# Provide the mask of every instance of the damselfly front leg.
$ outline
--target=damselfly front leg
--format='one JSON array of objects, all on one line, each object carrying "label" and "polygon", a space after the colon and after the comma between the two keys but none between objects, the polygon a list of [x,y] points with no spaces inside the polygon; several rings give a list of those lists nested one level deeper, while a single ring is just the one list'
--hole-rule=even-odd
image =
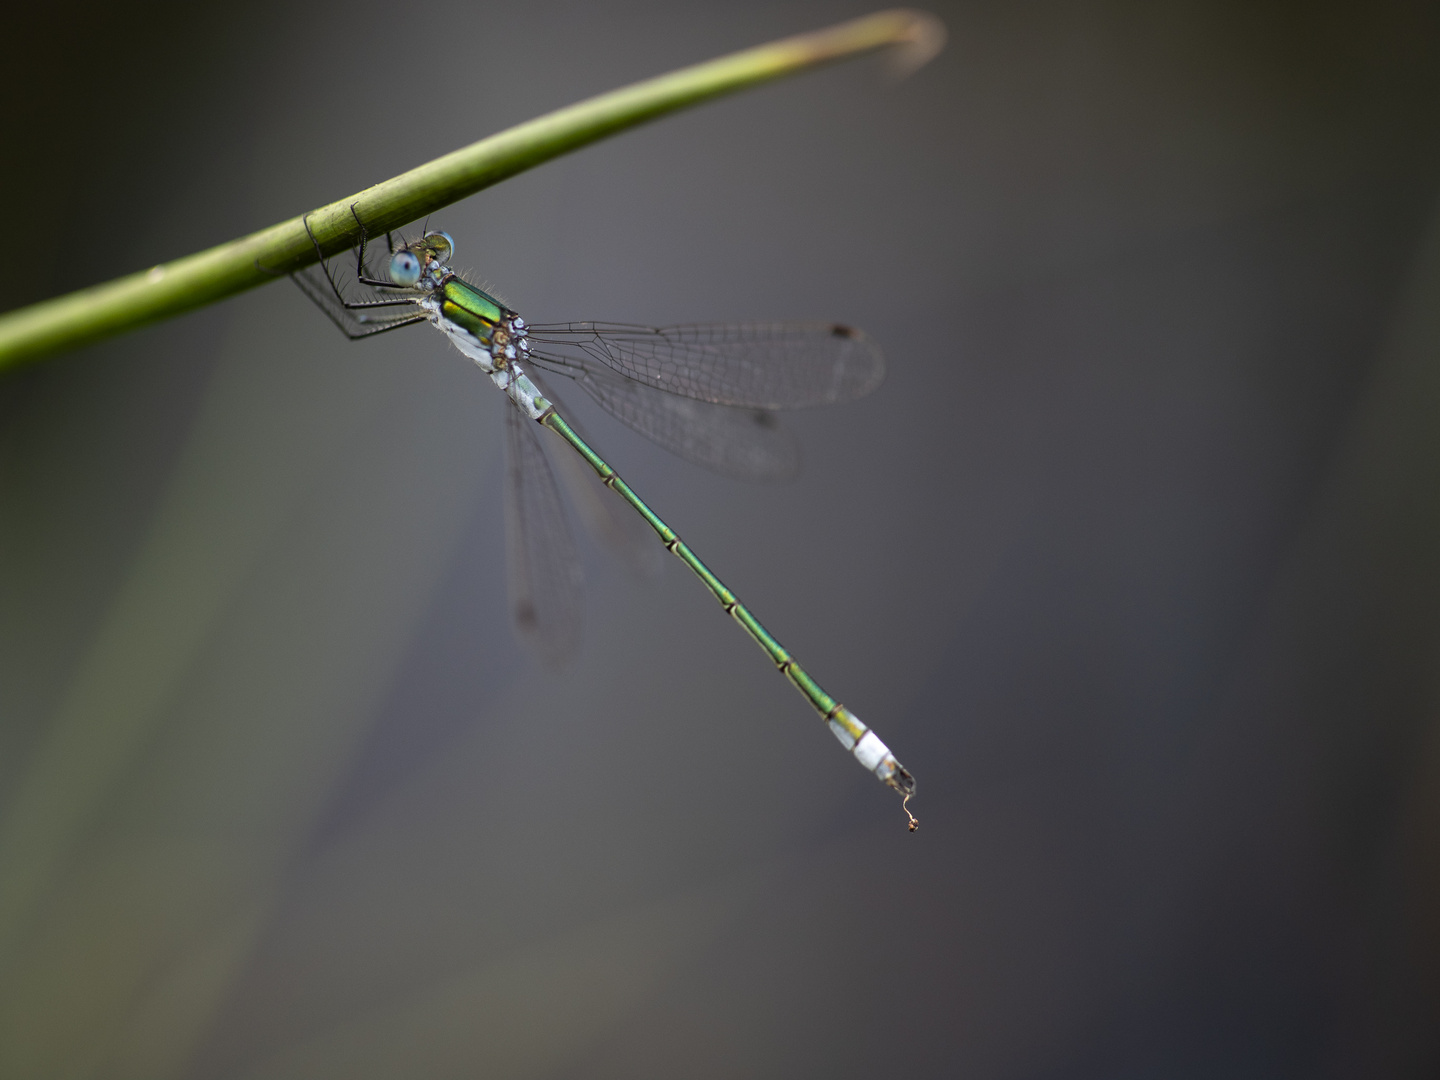
[{"label": "damselfly front leg", "polygon": [[[335,278],[305,215],[303,223],[318,256],[320,269],[329,287],[329,295],[301,271],[291,275],[293,280],[348,338],[355,340],[428,320],[423,312],[414,310],[416,299],[413,295],[362,301],[348,299]],[[351,210],[360,229],[361,242],[357,255],[357,280],[367,287],[410,292],[390,281],[382,282],[371,277],[365,264],[366,231],[352,205]],[[393,313],[398,308],[409,309],[403,314]],[[393,241],[387,231],[387,241],[393,250]]]}]

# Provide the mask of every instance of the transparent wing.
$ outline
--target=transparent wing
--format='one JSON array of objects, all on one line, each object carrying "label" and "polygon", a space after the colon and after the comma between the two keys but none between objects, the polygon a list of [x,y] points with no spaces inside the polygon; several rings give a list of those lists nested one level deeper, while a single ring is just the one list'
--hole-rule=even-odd
[{"label": "transparent wing", "polygon": [[786,409],[831,404],[861,397],[876,388],[884,376],[884,359],[879,347],[859,330],[839,324],[793,323],[749,324],[702,324],[657,328],[608,323],[581,322],[531,326],[530,338],[536,351],[561,363],[566,355],[587,357],[628,378],[665,392],[703,401],[755,409]]},{"label": "transparent wing", "polygon": [[687,460],[721,474],[749,480],[780,481],[795,477],[801,461],[797,445],[770,411],[722,405],[666,393],[644,383],[621,377],[587,357],[574,356],[562,361],[535,355],[533,364],[570,378],[606,411],[632,429]]},{"label": "transparent wing", "polygon": [[506,447],[507,451],[505,493],[506,530],[512,612],[518,632],[548,667],[561,667],[578,651],[583,607],[583,581],[576,547],[551,467],[538,436],[536,425],[511,404],[505,408]]},{"label": "transparent wing", "polygon": [[[551,459],[570,497],[571,505],[576,508],[589,532],[598,539],[637,576],[644,580],[657,577],[667,554],[654,532],[630,506],[607,490],[592,468],[576,454],[566,451]],[[553,402],[559,400],[530,364],[529,376],[544,396]],[[567,422],[589,441],[578,421],[567,415]]]}]

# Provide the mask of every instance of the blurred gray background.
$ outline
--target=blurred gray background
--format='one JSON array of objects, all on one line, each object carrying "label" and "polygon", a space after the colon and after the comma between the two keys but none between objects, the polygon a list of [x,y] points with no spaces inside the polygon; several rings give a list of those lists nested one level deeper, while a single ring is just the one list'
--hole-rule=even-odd
[{"label": "blurred gray background", "polygon": [[[505,604],[498,394],[443,338],[422,328],[352,346],[286,282],[0,379],[0,1076],[21,1078],[722,1077],[1431,1077],[1440,1067],[1440,14],[1433,3],[943,3],[949,48],[903,83],[872,59],[805,76],[670,118],[512,179],[435,217],[457,240],[457,263],[532,320],[841,319],[864,327],[887,348],[890,378],[872,399],[790,418],[807,458],[798,483],[758,488],[702,473],[575,403],[597,445],[827,687],[877,728],[919,779],[919,834],[678,563],[646,585],[589,545],[586,646],[572,670],[548,675],[515,643]],[[279,221],[546,110],[687,63],[866,12],[854,3],[437,3],[70,5],[8,14],[0,185],[9,214],[5,306],[107,279]]]}]

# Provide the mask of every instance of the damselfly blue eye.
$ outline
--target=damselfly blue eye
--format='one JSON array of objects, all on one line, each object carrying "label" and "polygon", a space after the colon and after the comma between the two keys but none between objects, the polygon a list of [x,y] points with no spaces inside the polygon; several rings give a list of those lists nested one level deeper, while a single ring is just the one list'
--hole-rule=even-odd
[{"label": "damselfly blue eye", "polygon": [[413,286],[419,281],[421,274],[421,264],[416,255],[406,249],[394,254],[391,259],[389,269],[390,280],[398,285],[405,286]]}]

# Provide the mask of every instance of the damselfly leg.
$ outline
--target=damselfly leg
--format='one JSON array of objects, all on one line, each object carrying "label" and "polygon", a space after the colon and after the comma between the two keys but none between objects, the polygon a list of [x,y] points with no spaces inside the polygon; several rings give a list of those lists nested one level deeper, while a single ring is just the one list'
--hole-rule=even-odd
[{"label": "damselfly leg", "polygon": [[[329,294],[305,271],[298,271],[291,276],[298,286],[331,320],[349,339],[356,340],[426,321],[426,314],[415,310],[415,300],[408,296],[397,296],[366,300],[349,300],[337,281],[305,215],[304,226],[319,258],[320,271],[329,287]],[[360,244],[357,250],[357,282],[371,288],[398,289],[393,283],[371,278],[365,265],[366,231],[352,205],[351,211],[360,230]],[[407,308],[404,314],[394,314],[393,309]],[[387,231],[387,241],[393,250],[393,241]],[[388,308],[392,313],[382,314]]]}]

